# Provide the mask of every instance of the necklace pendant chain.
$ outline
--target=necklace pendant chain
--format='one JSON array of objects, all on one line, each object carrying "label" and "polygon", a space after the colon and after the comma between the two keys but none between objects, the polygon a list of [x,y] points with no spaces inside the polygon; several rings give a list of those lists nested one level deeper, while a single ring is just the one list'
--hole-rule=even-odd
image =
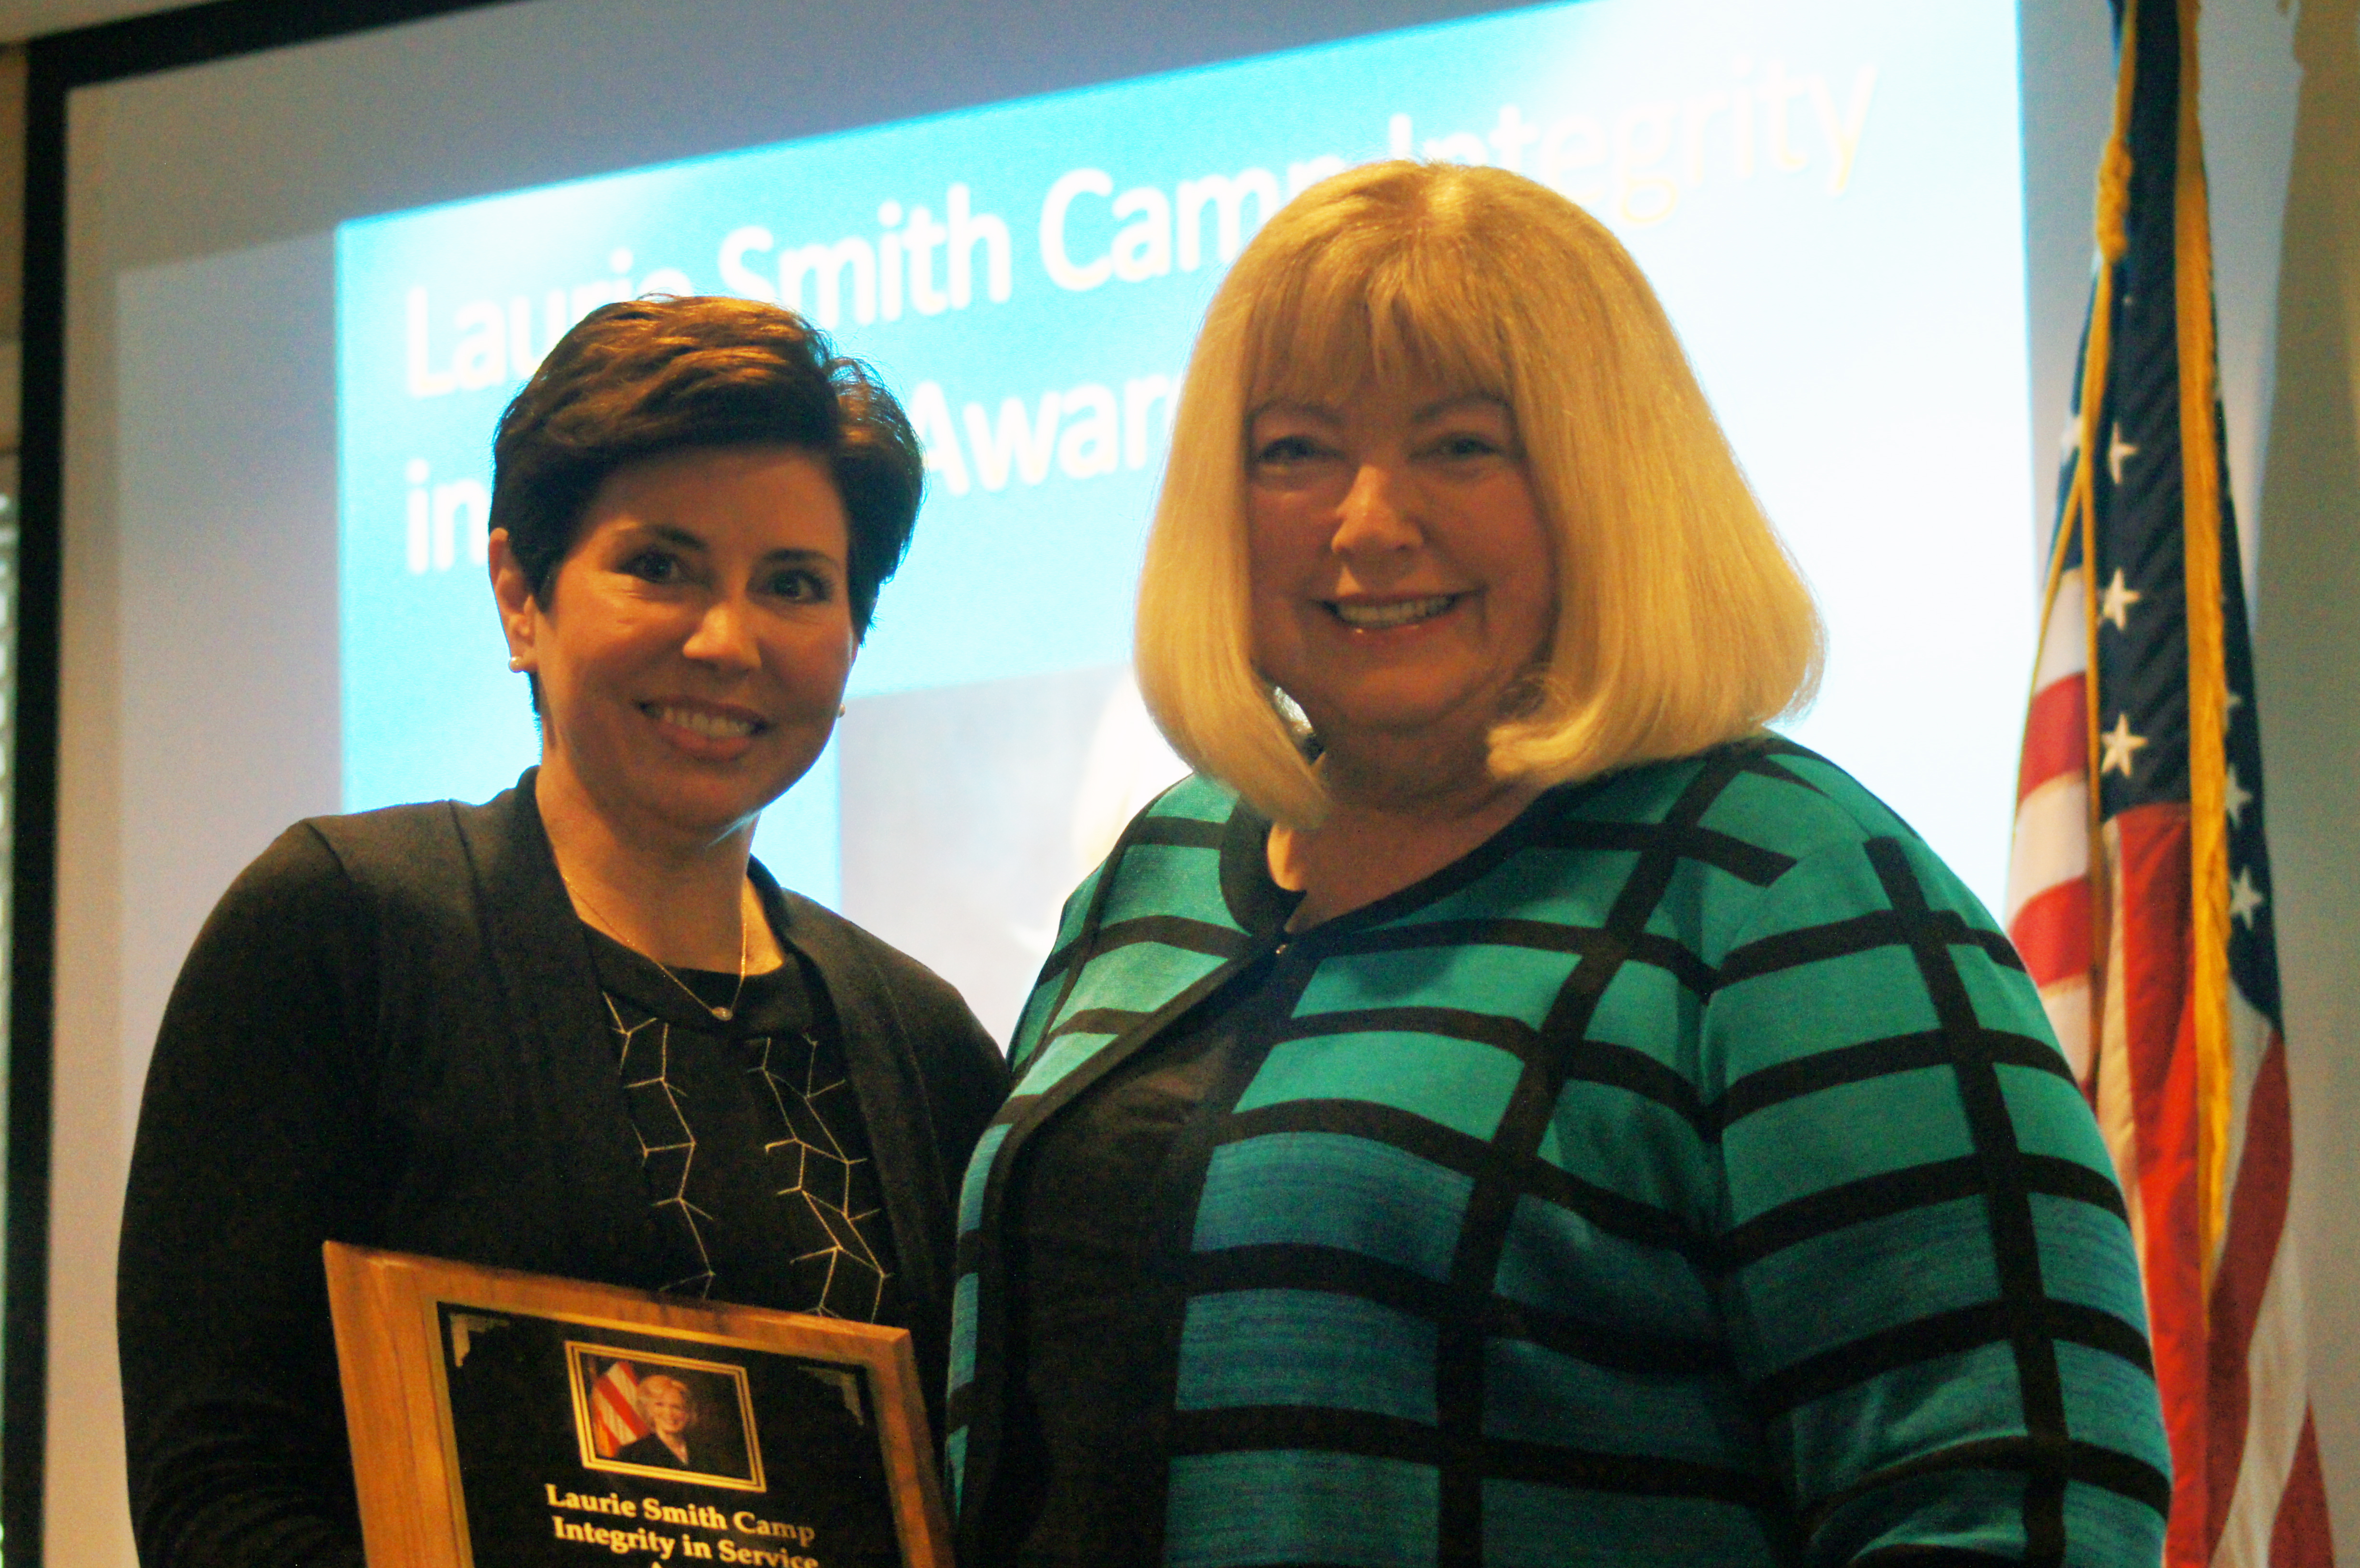
[{"label": "necklace pendant chain", "polygon": [[[726,1023],[733,1021],[746,982],[749,953],[749,924],[746,912],[747,890],[741,883],[738,903],[740,932],[740,949],[736,984],[728,1005],[716,1005],[707,1001],[683,980],[672,968],[650,954],[643,954],[678,988],[719,1022]],[[613,923],[585,898],[584,904],[611,930]],[[561,873],[561,880],[571,893],[580,898],[578,888]]]},{"label": "necklace pendant chain", "polygon": [[745,907],[747,895],[741,885],[738,905],[740,930],[740,950],[737,980],[729,1003],[723,1007],[707,1003],[666,966],[658,962],[658,965],[682,989],[707,1008],[716,1021],[727,1023],[733,1020],[738,1004],[742,998],[748,958],[748,925]]}]

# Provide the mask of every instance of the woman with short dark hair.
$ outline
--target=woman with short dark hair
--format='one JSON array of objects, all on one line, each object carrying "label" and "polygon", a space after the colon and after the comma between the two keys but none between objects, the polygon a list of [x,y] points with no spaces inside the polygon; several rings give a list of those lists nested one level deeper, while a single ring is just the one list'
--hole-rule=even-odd
[{"label": "woman with short dark hair", "polygon": [[911,1327],[922,1368],[945,1364],[953,1180],[1005,1088],[1000,1056],[953,990],[917,964],[772,880],[749,854],[758,816],[820,756],[879,590],[905,553],[923,476],[917,442],[893,398],[792,313],[740,300],[690,299],[605,306],[562,340],[500,421],[488,558],[511,669],[527,675],[542,732],[542,763],[486,806],[443,801],[299,822],[237,879],[200,934],[169,1005],[148,1077],[127,1199],[118,1279],[132,1508],[143,1563],[183,1568],[362,1562],[320,1247],[330,1239],[548,1274]]},{"label": "woman with short dark hair", "polygon": [[618,467],[670,451],[748,445],[782,445],[808,451],[824,463],[842,504],[850,541],[847,572],[853,628],[865,636],[880,586],[899,568],[913,531],[923,477],[923,452],[902,409],[858,361],[830,355],[825,337],[792,312],[724,296],[634,301],[602,307],[560,342],[503,414],[494,442],[496,474],[490,527],[507,532],[509,550],[533,593],[545,593],[599,485]]}]

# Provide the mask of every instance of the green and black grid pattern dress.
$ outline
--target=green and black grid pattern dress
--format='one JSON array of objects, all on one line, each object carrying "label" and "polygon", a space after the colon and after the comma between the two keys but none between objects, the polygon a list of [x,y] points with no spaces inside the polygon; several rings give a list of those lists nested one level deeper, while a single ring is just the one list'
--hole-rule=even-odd
[{"label": "green and black grid pattern dress", "polygon": [[1160,1345],[1166,1398],[1135,1415],[1159,1461],[1144,1552],[1188,1565],[1938,1562],[2147,1563],[2160,1553],[2169,1470],[2125,1211],[2098,1136],[2015,953],[1985,911],[1910,830],[1839,768],[1798,746],[1765,739],[1552,791],[1482,849],[1416,886],[1290,941],[1263,860],[1267,824],[1215,783],[1187,780],[1146,811],[1073,899],[1011,1050],[1016,1090],[978,1149],[963,1191],[947,1454],[964,1561],[997,1561],[1005,1544],[985,1539],[1008,1437],[1013,1208],[1032,1137],[1120,1064],[1218,1021],[1244,1070],[1223,1073],[1203,1132],[1178,1141],[1160,1186],[1194,1204],[1153,1272],[1171,1284]]}]

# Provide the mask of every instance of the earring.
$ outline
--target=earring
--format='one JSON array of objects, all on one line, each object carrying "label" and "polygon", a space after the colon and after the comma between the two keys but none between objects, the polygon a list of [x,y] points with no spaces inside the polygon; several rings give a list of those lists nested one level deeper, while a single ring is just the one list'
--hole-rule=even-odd
[{"label": "earring", "polygon": [[510,654],[508,662],[508,668],[512,672],[522,672],[526,667],[524,657],[519,654]]},{"label": "earring", "polygon": [[844,704],[839,704],[836,716],[840,719],[846,716],[847,707]]}]

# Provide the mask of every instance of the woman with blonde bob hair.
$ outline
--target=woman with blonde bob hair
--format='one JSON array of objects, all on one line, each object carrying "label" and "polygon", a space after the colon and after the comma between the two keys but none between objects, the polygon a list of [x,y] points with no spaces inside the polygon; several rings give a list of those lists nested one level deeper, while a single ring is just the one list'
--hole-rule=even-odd
[{"label": "woman with blonde bob hair", "polygon": [[1820,641],[1810,598],[1746,485],[1659,305],[1617,242],[1568,201],[1509,172],[1389,163],[1316,185],[1265,225],[1218,291],[1187,376],[1142,589],[1137,666],[1150,711],[1197,773],[1143,811],[1074,897],[1010,1052],[1016,1088],[971,1161],[963,1197],[948,1442],[963,1563],[1556,1563],[2154,1561],[2170,1490],[2127,1225],[2105,1152],[2019,961],[1987,913],[1909,829],[1835,766],[1764,728],[1809,693]]},{"label": "woman with blonde bob hair", "polygon": [[1637,763],[1683,757],[1759,731],[1765,722],[1808,702],[1819,677],[1820,630],[1810,595],[1761,511],[1653,293],[1621,245],[1578,207],[1535,183],[1454,167],[1388,165],[1337,178],[1284,211],[1240,259],[1209,314],[1189,368],[1140,593],[1137,673],[1152,711],[1181,755],[1282,822],[1310,827],[1326,816],[1328,795],[1251,653],[1246,475],[1235,454],[1250,409],[1339,399],[1361,386],[1415,376],[1483,391],[1514,410],[1550,409],[1551,419],[1519,425],[1524,464],[1555,550],[1557,605],[1546,655],[1522,702],[1491,732],[1493,776],[1554,784]]}]

